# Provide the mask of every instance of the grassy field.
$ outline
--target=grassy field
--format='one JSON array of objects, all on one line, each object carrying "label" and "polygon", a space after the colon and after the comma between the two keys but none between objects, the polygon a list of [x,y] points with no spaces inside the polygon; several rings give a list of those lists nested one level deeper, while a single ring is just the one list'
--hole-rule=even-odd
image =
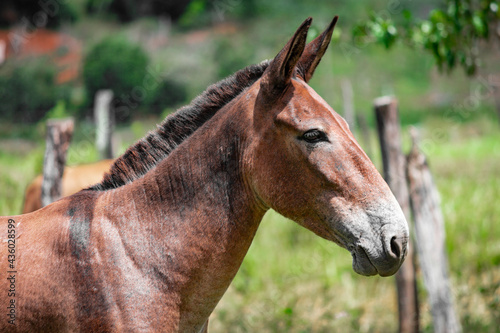
[{"label": "grassy field", "polygon": [[[213,314],[210,325],[215,332],[395,332],[397,328],[397,305],[393,278],[363,277],[355,274],[351,267],[351,258],[348,252],[334,244],[326,241],[271,211],[265,217],[249,252],[235,280]],[[428,154],[431,168],[440,191],[447,232],[447,244],[453,288],[459,315],[465,332],[496,332],[500,324],[500,218],[500,133],[493,117],[480,117],[467,123],[452,123],[441,117],[433,117],[420,124],[424,151]],[[39,170],[43,155],[43,147],[38,140],[0,139],[0,215],[19,214],[26,185]],[[76,134],[69,156],[74,164],[95,159],[95,151],[87,141],[85,131],[80,129]],[[124,147],[149,128],[150,124],[135,123],[130,129],[119,131]],[[425,290],[420,277],[419,284],[423,332],[432,332]],[[374,156],[375,163],[379,165],[379,156]]]},{"label": "grassy field", "polygon": [[[215,331],[251,332],[397,332],[397,308],[394,278],[368,277],[357,276],[352,270],[349,253],[286,220],[274,212],[270,212],[264,219],[253,244],[232,286],[219,305],[211,323]],[[423,141],[427,146],[431,167],[442,197],[442,208],[446,223],[448,251],[452,283],[458,311],[465,332],[497,332],[500,325],[500,218],[500,134],[497,124],[490,119],[482,119],[452,128],[445,120],[437,118],[426,123],[423,133]],[[432,332],[431,320],[421,275],[419,281],[423,332]],[[443,126],[448,126],[447,136],[430,148],[429,142],[436,131],[440,131]]]},{"label": "grassy field", "polygon": [[[491,96],[486,96],[480,80],[467,79],[460,71],[443,76],[436,72],[431,56],[400,46],[390,53],[375,46],[356,47],[349,43],[349,21],[367,16],[365,7],[385,8],[387,2],[349,2],[358,9],[355,13],[345,5],[332,5],[331,1],[321,1],[311,12],[309,3],[304,3],[304,8],[292,8],[293,2],[281,0],[269,3],[276,7],[291,8],[289,13],[280,13],[269,18],[227,25],[236,33],[172,29],[167,47],[151,54],[154,70],[178,79],[186,84],[190,97],[194,97],[217,79],[220,72],[232,71],[273,56],[307,15],[313,15],[315,19],[312,30],[321,31],[334,14],[341,14],[338,32],[343,31],[341,36],[334,40],[310,84],[335,110],[342,111],[341,81],[348,78],[353,86],[356,112],[365,116],[372,129],[371,157],[380,169],[372,106],[374,97],[391,93],[398,96],[406,150],[410,146],[406,127],[411,124],[419,127],[422,137],[422,147],[427,156],[440,192],[447,233],[446,243],[449,257],[451,281],[458,313],[465,332],[497,333],[500,326],[500,173],[500,129],[491,107]],[[265,217],[241,269],[211,318],[210,327],[213,332],[396,332],[398,327],[394,278],[362,277],[352,271],[350,254],[336,245],[322,239],[271,211]],[[41,169],[44,149],[43,125],[0,124],[0,215],[12,215],[21,212],[25,187]],[[85,20],[70,29],[89,44],[106,34],[127,34],[143,28],[144,22],[136,22],[126,26],[113,23]],[[94,144],[93,125],[84,122],[77,124],[68,156],[69,165],[97,160]],[[116,137],[120,152],[154,126],[150,121],[141,120],[118,129]],[[431,319],[424,286],[420,275],[419,282],[422,332],[432,332]],[[240,1],[229,1],[236,6]]]}]

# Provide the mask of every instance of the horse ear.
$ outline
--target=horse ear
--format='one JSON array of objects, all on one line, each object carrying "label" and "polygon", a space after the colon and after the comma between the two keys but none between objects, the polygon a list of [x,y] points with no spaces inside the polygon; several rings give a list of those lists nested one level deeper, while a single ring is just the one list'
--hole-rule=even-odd
[{"label": "horse ear", "polygon": [[289,83],[294,73],[295,67],[301,56],[304,50],[306,42],[307,33],[312,21],[312,17],[308,17],[297,30],[294,35],[279,53],[278,53],[264,73],[261,80],[261,89],[265,92],[274,93],[277,91],[283,90]]},{"label": "horse ear", "polygon": [[335,16],[326,30],[317,37],[314,40],[307,44],[297,65],[300,76],[307,82],[310,80],[316,68],[324,54],[329,45],[332,35],[333,31],[338,19],[338,16]]}]

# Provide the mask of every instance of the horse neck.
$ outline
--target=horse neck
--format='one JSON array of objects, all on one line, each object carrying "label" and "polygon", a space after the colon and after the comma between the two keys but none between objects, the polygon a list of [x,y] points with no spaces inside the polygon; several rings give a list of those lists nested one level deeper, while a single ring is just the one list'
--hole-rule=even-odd
[{"label": "horse neck", "polygon": [[[171,153],[171,155],[143,177],[115,192],[123,191],[117,200],[123,202],[123,198],[127,198],[129,210],[120,210],[129,217],[116,220],[128,221],[122,227],[136,229],[130,231],[131,238],[147,230],[148,243],[154,245],[147,251],[138,248],[134,251],[145,266],[158,265],[153,269],[161,272],[170,290],[177,288],[182,295],[184,306],[189,310],[192,295],[194,304],[203,300],[207,302],[207,311],[211,311],[229,285],[237,271],[249,247],[265,211],[257,204],[244,176],[243,159],[247,141],[243,135],[246,121],[239,115],[228,111],[223,114],[218,114]],[[134,216],[134,227],[130,221],[130,216]],[[193,304],[194,312],[199,311]]]}]

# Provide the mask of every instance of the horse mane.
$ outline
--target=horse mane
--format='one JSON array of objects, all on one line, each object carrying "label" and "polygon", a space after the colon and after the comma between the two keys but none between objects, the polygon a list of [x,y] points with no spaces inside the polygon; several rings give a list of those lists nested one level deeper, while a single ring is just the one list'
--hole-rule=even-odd
[{"label": "horse mane", "polygon": [[168,156],[174,149],[207,121],[219,110],[260,78],[270,63],[269,61],[264,61],[259,64],[249,66],[210,86],[201,94],[193,100],[190,104],[179,109],[174,113],[165,118],[161,124],[157,125],[157,129],[151,132],[132,146],[128,148],[122,156],[116,159],[109,172],[105,174],[101,182],[88,188],[88,190],[103,191],[119,187],[135,180],[143,176],[157,164]]}]

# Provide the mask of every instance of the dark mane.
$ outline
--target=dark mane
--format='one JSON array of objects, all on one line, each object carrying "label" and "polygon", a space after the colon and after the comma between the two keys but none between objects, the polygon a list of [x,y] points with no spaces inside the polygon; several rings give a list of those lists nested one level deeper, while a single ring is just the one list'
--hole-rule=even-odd
[{"label": "dark mane", "polygon": [[124,154],[115,161],[109,172],[105,174],[101,182],[88,188],[88,190],[103,191],[119,187],[143,176],[159,162],[164,159],[181,143],[216,113],[220,109],[260,78],[270,62],[264,61],[259,64],[249,66],[237,72],[231,76],[208,87],[206,91],[197,97],[188,105],[180,109],[165,119],[157,128],[128,149]]}]

